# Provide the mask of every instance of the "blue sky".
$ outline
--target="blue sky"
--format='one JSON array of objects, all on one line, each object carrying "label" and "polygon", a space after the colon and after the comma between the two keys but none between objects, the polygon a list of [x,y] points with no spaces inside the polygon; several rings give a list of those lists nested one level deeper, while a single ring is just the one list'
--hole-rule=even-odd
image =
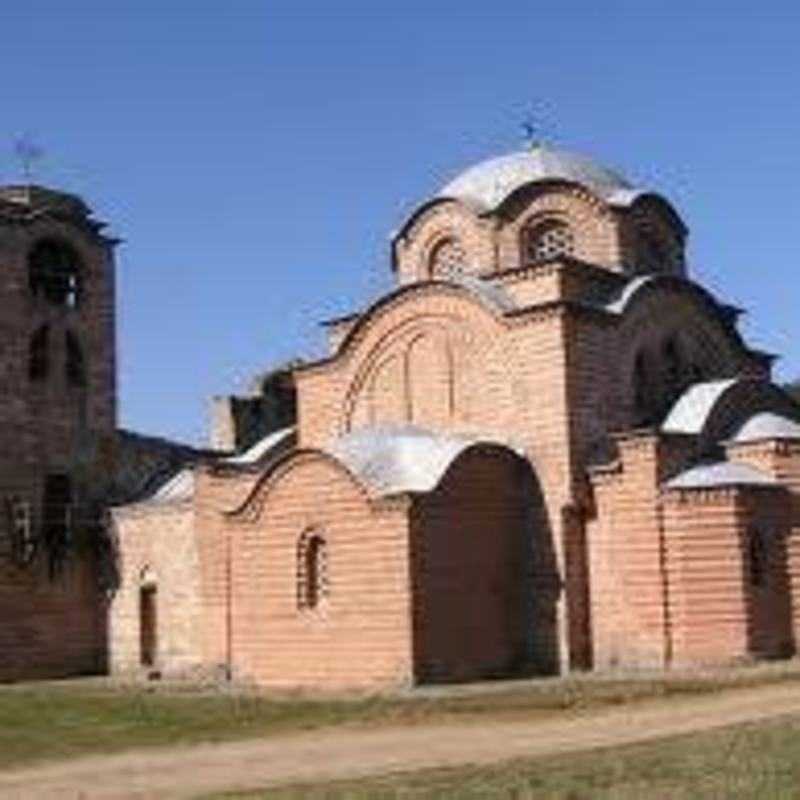
[{"label": "blue sky", "polygon": [[0,69],[5,78],[0,125],[0,182],[19,179],[12,141],[27,132],[48,151],[36,172],[39,181],[80,193],[126,242],[118,251],[121,422],[128,427],[200,442],[205,438],[207,397],[243,389],[252,373],[289,357],[320,353],[323,339],[316,321],[356,308],[390,286],[387,237],[408,209],[461,169],[483,158],[519,147],[521,119],[533,108],[551,141],[584,152],[669,196],[689,224],[692,274],[726,300],[750,309],[742,328],[753,345],[781,353],[778,377],[800,376],[800,322],[795,255],[800,223],[800,7],[790,2],[528,2],[513,0],[485,3],[358,0],[228,0],[224,3],[169,0],[25,0],[0,11]]}]

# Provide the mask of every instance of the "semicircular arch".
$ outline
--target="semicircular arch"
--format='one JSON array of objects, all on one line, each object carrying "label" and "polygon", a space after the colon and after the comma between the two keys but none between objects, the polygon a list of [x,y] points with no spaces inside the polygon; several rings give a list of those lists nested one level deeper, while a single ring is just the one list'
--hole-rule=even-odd
[{"label": "semicircular arch", "polygon": [[327,451],[316,448],[302,448],[290,452],[274,462],[260,475],[247,494],[244,500],[236,507],[225,511],[224,515],[232,520],[240,522],[253,522],[259,519],[269,496],[276,487],[296,471],[313,462],[324,462],[349,480],[355,490],[367,503],[370,499],[368,489],[361,479],[340,460]]}]

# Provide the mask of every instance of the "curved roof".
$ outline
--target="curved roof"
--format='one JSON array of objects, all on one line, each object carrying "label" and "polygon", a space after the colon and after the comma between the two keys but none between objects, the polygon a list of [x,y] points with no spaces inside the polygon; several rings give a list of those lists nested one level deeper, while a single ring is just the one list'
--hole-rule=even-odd
[{"label": "curved roof", "polygon": [[221,463],[228,465],[249,466],[257,463],[276,452],[281,450],[293,440],[296,430],[295,426],[291,426],[270,433],[258,441],[247,450],[237,455],[221,459]]},{"label": "curved roof", "polygon": [[508,312],[515,309],[516,305],[511,297],[503,287],[489,280],[457,270],[451,270],[446,277],[446,281],[465,289],[490,308],[502,312]]},{"label": "curved roof", "polygon": [[195,474],[193,468],[184,468],[175,473],[150,496],[144,500],[143,504],[163,505],[180,503],[193,499],[195,491]]},{"label": "curved roof", "polygon": [[400,298],[420,292],[426,292],[440,288],[454,288],[464,292],[473,298],[491,313],[501,316],[515,310],[517,306],[511,297],[502,286],[484,278],[455,271],[451,271],[448,275],[429,281],[405,284],[382,296],[362,312],[349,315],[340,319],[354,318],[354,322],[340,342],[334,354],[315,362],[305,362],[294,368],[299,371],[312,368],[331,361],[344,351],[374,315]]},{"label": "curved roof", "polygon": [[457,199],[480,213],[495,209],[517,190],[530,183],[548,181],[564,181],[582,185],[612,203],[616,201],[624,205],[630,204],[640,193],[622,176],[584,156],[570,151],[545,145],[538,145],[527,149],[489,159],[469,168],[447,184],[437,193],[437,197]]},{"label": "curved roof", "polygon": [[[713,436],[714,442],[729,441],[738,427],[741,433],[751,421],[750,435],[762,435],[765,430],[771,431],[780,430],[784,439],[789,433],[793,438],[795,427],[800,421],[800,407],[779,387],[767,380],[753,377],[742,377],[699,383],[690,386],[676,402],[662,424],[661,429],[664,433],[671,433]],[[736,410],[735,415],[724,411],[732,402]],[[722,418],[717,413],[718,408],[723,410]]]},{"label": "curved roof", "polygon": [[662,430],[667,433],[701,434],[708,419],[718,401],[727,390],[737,383],[738,379],[727,379],[694,384],[688,388],[675,404],[662,424]]},{"label": "curved roof", "polygon": [[666,487],[670,489],[699,489],[730,486],[781,486],[778,482],[769,476],[748,465],[731,462],[720,462],[693,467],[673,478],[666,483]]},{"label": "curved roof", "polygon": [[763,412],[755,415],[745,422],[733,439],[736,443],[754,442],[766,439],[785,439],[800,440],[800,424],[783,416],[769,412]]},{"label": "curved roof", "polygon": [[687,292],[696,295],[719,315],[729,326],[741,312],[739,308],[726,304],[720,303],[714,295],[706,288],[685,277],[671,274],[657,273],[636,276],[625,283],[613,299],[608,302],[603,306],[606,311],[622,316],[634,302],[648,290],[653,290],[661,288]]},{"label": "curved roof", "polygon": [[469,448],[479,444],[487,444],[509,448],[505,443],[476,437],[434,433],[412,425],[390,425],[362,429],[346,434],[333,442],[327,449],[328,453],[338,460],[375,495],[382,496],[405,493],[424,493],[434,490],[453,462]]}]

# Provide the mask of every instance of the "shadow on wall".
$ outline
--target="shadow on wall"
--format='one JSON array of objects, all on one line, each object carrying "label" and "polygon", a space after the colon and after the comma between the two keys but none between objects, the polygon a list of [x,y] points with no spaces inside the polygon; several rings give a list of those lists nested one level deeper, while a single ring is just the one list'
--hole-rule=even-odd
[{"label": "shadow on wall", "polygon": [[411,517],[411,560],[413,595],[414,670],[416,682],[464,681],[473,679],[557,673],[559,664],[556,607],[561,584],[556,565],[552,534],[539,482],[529,463],[511,451],[498,446],[480,445],[468,449],[454,462],[435,491],[416,500]]},{"label": "shadow on wall", "polygon": [[788,658],[796,653],[792,601],[792,590],[788,560],[788,540],[792,529],[781,522],[781,511],[791,512],[789,496],[778,499],[771,493],[759,499],[762,513],[756,513],[741,536],[744,594],[746,602],[748,653],[755,658]]}]

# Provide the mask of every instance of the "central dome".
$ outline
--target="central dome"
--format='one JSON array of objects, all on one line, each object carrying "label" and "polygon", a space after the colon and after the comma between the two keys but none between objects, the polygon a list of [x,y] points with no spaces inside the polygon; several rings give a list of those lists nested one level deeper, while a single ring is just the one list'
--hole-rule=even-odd
[{"label": "central dome", "polygon": [[545,145],[538,145],[531,148],[484,161],[468,169],[441,189],[436,197],[458,199],[480,213],[494,210],[518,189],[527,184],[546,181],[564,181],[581,185],[610,202],[628,203],[634,187],[620,175],[579,154]]}]

